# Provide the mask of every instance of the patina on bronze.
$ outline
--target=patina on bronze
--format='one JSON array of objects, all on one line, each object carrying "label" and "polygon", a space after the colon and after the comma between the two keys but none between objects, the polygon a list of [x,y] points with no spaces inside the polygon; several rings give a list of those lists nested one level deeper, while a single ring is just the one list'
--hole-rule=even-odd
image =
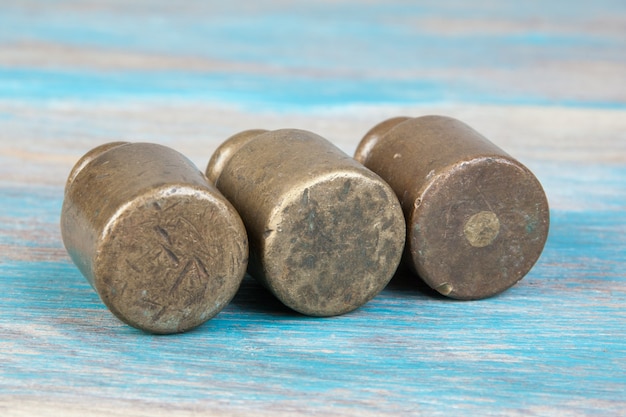
[{"label": "patina on bronze", "polygon": [[371,299],[386,286],[400,262],[405,236],[405,225],[400,205],[392,189],[375,174],[358,163],[325,139],[310,132],[292,129],[271,131],[255,130],[242,132],[225,141],[214,153],[208,165],[206,174],[238,210],[246,226],[250,240],[250,273],[261,281],[287,306],[308,316],[334,316],[352,311]]},{"label": "patina on bronze", "polygon": [[95,148],[80,159],[71,171],[66,186],[61,218],[62,238],[70,256],[110,310],[125,323],[148,332],[162,334],[186,331],[199,325],[217,314],[232,298],[239,287],[247,267],[248,243],[243,223],[234,208],[189,160],[174,150],[157,144],[114,142]]},{"label": "patina on bronze", "polygon": [[539,258],[546,241],[549,225],[549,211],[547,199],[539,181],[526,167],[467,125],[455,119],[441,116],[427,116],[416,118],[399,117],[382,122],[367,133],[356,150],[355,158],[377,173],[391,185],[401,202],[407,222],[406,258],[417,273],[430,287],[449,297],[468,300],[485,298],[502,292],[523,278]]}]

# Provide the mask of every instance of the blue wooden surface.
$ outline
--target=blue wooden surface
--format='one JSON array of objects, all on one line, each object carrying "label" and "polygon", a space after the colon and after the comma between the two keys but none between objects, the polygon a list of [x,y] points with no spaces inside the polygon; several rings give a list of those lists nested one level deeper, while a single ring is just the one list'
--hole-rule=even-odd
[{"label": "blue wooden surface", "polygon": [[[438,2],[385,1],[285,2],[277,0],[244,3],[144,1],[27,1],[0,3],[0,415],[585,415],[623,415],[626,404],[626,3],[622,1],[568,2]],[[146,335],[119,322],[109,313],[64,252],[58,228],[64,181],[74,162],[88,149],[110,140],[145,140],[169,145],[186,154],[203,169],[214,148],[227,136],[248,128],[298,127],[316,131],[351,153],[369,127],[390,116],[441,113],[461,118],[528,165],[544,184],[552,209],[552,226],[545,252],[531,273],[514,288],[492,299],[463,303],[434,296],[401,272],[377,298],[350,315],[321,319],[290,313],[249,277],[232,303],[218,316],[191,333],[165,337]]]}]

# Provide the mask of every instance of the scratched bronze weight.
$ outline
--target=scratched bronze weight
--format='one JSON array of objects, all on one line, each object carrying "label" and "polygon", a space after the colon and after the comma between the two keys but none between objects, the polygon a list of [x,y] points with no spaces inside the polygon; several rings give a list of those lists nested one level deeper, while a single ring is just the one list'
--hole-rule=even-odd
[{"label": "scratched bronze weight", "polygon": [[233,207],[189,160],[174,150],[157,144],[116,142],[97,147],[82,157],[73,168],[67,181],[61,217],[61,230],[64,243],[70,256],[110,310],[125,323],[148,332],[163,334],[186,331],[199,325],[217,314],[232,298],[239,287],[247,266],[248,242],[243,223]]},{"label": "scratched bronze weight", "polygon": [[428,285],[442,294],[457,299],[480,299],[497,294],[507,289],[523,278],[539,258],[546,241],[549,225],[549,211],[547,199],[540,183],[526,167],[467,125],[455,119],[441,116],[426,116],[415,118],[401,117],[387,120],[372,128],[361,141],[355,153],[355,158],[387,181],[400,199],[407,222],[406,258],[417,273]]},{"label": "scratched bronze weight", "polygon": [[375,174],[358,163],[322,137],[310,132],[292,129],[271,131],[253,130],[242,132],[225,141],[214,153],[205,172],[239,212],[246,226],[250,240],[250,274],[262,281],[286,306],[307,315],[332,316],[349,312],[369,301],[388,284],[400,261],[405,237],[405,225],[400,205],[392,189]]}]

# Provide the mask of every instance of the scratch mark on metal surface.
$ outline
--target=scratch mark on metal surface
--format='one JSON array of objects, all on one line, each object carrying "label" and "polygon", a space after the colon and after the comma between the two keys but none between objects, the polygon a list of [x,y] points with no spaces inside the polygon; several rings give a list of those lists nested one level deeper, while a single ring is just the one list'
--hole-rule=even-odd
[{"label": "scratch mark on metal surface", "polygon": [[158,225],[157,224],[154,228],[155,231],[170,245],[171,245],[171,241],[170,237],[168,233],[165,229]]},{"label": "scratch mark on metal surface", "polygon": [[489,209],[489,211],[494,212],[490,204],[480,189],[476,184],[474,187],[480,196],[483,201],[487,206]]},{"label": "scratch mark on metal surface", "polygon": [[152,318],[153,321],[157,321],[163,316],[167,309],[167,306],[162,306],[162,307]]},{"label": "scratch mark on metal surface", "polygon": [[127,259],[125,261],[128,266],[133,270],[138,273],[142,273],[142,272],[134,263]]},{"label": "scratch mark on metal surface", "polygon": [[161,246],[162,248],[166,254],[174,263],[178,265],[179,263],[179,259],[174,253],[174,252],[164,245],[162,243]]},{"label": "scratch mark on metal surface", "polygon": [[196,256],[194,256],[194,264],[199,276],[202,275],[205,279],[205,281],[207,281],[211,278],[203,262]]},{"label": "scratch mark on metal surface", "polygon": [[176,291],[176,290],[180,285],[185,276],[187,275],[191,266],[192,262],[193,261],[188,261],[182,270],[177,277],[172,286],[170,289],[170,294],[171,294]]}]

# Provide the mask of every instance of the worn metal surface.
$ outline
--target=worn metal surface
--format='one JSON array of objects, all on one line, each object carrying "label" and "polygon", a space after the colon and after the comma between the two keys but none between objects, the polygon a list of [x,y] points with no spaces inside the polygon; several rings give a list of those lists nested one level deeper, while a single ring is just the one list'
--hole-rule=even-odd
[{"label": "worn metal surface", "polygon": [[63,241],[72,259],[111,311],[127,324],[149,332],[158,333],[183,332],[199,325],[214,316],[232,299],[242,280],[247,266],[248,246],[244,227],[236,211],[189,160],[172,149],[157,144],[114,142],[95,148],[78,161],[71,172],[67,181],[61,219]]},{"label": "worn metal surface", "polygon": [[456,119],[440,116],[427,116],[416,118],[399,117],[382,122],[367,133],[355,151],[355,158],[377,173],[389,183],[400,199],[407,221],[407,258],[410,264],[426,283],[441,294],[458,299],[480,299],[500,293],[522,279],[538,259],[546,242],[549,225],[549,211],[547,199],[540,183],[528,169],[470,127]]},{"label": "worn metal surface", "polygon": [[292,129],[271,131],[256,130],[243,132],[230,138],[217,149],[207,166],[207,175],[239,211],[249,233],[251,250],[250,272],[259,279],[286,305],[304,314],[315,316],[332,316],[352,311],[373,298],[390,280],[400,261],[405,235],[405,226],[400,205],[392,190],[376,175],[361,165],[323,138],[310,132]]},{"label": "worn metal surface", "polygon": [[[241,2],[146,0],[123,1],[103,0],[10,0],[0,2],[0,393],[0,416],[79,417],[230,417],[583,416],[623,417],[626,406],[626,87],[626,2],[613,0],[540,2],[498,1],[360,1],[288,2],[276,0]],[[59,235],[58,219],[68,172],[85,151],[116,137],[159,143],[181,151],[203,170],[211,153],[228,135],[253,126],[275,129],[291,125],[318,133],[351,155],[365,132],[388,116],[446,114],[464,121],[529,167],[544,186],[551,208],[549,240],[539,260],[523,280],[502,295],[474,302],[452,302],[423,293],[414,276],[395,277],[377,297],[352,313],[328,319],[298,316],[247,276],[233,301],[217,316],[195,330],[172,337],[155,337],[123,324],[109,312],[66,254]]]}]

